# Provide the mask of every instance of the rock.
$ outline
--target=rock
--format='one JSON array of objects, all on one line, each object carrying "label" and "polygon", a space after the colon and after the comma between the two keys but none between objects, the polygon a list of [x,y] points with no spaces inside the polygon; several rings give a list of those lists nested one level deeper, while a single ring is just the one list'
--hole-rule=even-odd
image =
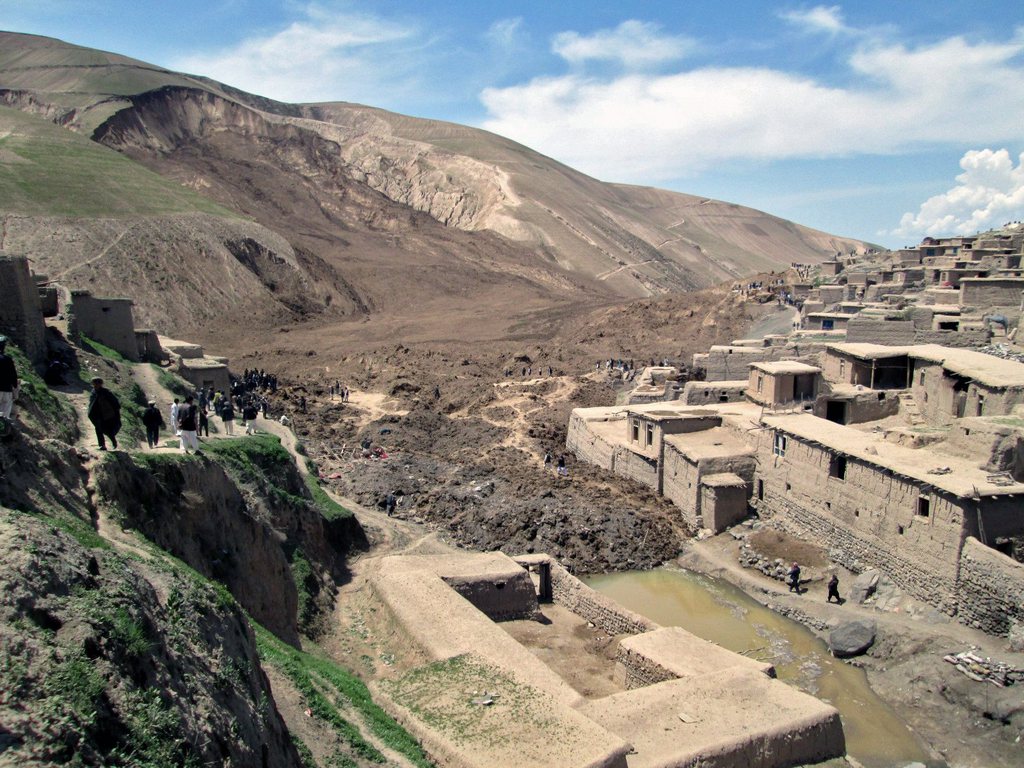
[{"label": "rock", "polygon": [[840,658],[852,657],[862,654],[874,643],[876,635],[876,623],[869,621],[856,620],[843,623],[829,633],[828,644],[833,656]]},{"label": "rock", "polygon": [[869,570],[857,576],[852,585],[849,598],[854,603],[863,603],[874,594],[878,584],[880,573],[875,570]]},{"label": "rock", "polygon": [[1008,635],[1007,634],[1008,650],[1014,652],[1024,652],[1024,622],[1011,619],[1010,621]]}]

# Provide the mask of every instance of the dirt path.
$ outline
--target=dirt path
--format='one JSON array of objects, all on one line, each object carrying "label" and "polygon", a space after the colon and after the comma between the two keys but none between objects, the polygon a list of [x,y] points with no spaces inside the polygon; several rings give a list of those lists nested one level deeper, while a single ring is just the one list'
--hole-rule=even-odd
[{"label": "dirt path", "polygon": [[[825,602],[827,590],[824,581],[807,583],[804,593],[797,595],[789,592],[785,584],[770,578],[756,570],[745,568],[738,562],[738,543],[728,533],[700,541],[690,541],[686,553],[679,558],[679,563],[687,568],[727,580],[763,604],[778,606],[804,614],[819,622],[845,621],[859,619],[874,621],[889,631],[947,637],[964,646],[977,646],[990,655],[999,655],[1002,650],[1002,641],[951,620],[917,619],[905,614],[878,610],[873,607],[846,602],[841,605]],[[848,582],[841,585],[841,591],[848,591]]]}]

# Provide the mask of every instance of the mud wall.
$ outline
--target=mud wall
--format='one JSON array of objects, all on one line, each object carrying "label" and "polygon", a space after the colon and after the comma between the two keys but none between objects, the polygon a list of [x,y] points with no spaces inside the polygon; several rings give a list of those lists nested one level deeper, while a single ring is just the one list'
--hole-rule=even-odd
[{"label": "mud wall", "polygon": [[[772,431],[766,431],[762,437],[755,487],[763,480],[763,500],[752,502],[763,516],[771,516],[793,532],[826,545],[832,558],[856,572],[872,567],[885,571],[902,589],[947,612],[954,612],[959,553],[965,537],[965,512],[959,500],[936,492],[924,495],[916,483],[848,456],[844,480],[830,475],[830,463],[834,453],[789,436],[785,458],[772,455]],[[928,517],[919,514],[918,500],[923,496],[929,499]]]},{"label": "mud wall", "polygon": [[1024,622],[1024,565],[986,546],[972,536],[965,540],[961,565],[957,605],[961,621],[991,634],[1006,636],[1013,622]]},{"label": "mud wall", "polygon": [[715,403],[727,403],[744,401],[747,379],[735,381],[687,382],[683,390],[681,400],[685,405],[705,405]]},{"label": "mud wall", "polygon": [[24,351],[27,357],[35,362],[43,362],[46,356],[45,327],[37,288],[30,271],[27,258],[22,256],[0,254],[0,296],[4,297],[0,303],[0,333],[7,336]]},{"label": "mud wall", "polygon": [[[566,441],[567,449],[579,459],[598,466],[606,470],[612,470],[614,450],[610,443],[597,435],[590,429],[588,421],[577,412],[573,412],[570,417]],[[621,419],[622,429],[626,430],[626,421]]]},{"label": "mud wall", "polygon": [[664,456],[663,489],[664,496],[673,502],[687,522],[696,528],[700,514],[700,500],[699,487],[701,470],[698,462],[692,461],[682,454],[672,446],[667,445]]},{"label": "mud wall", "polygon": [[533,618],[539,609],[536,591],[527,570],[509,579],[485,577],[454,578],[442,577],[442,580],[458,594],[491,619],[496,621]]},{"label": "mud wall", "polygon": [[1022,293],[1024,286],[1024,279],[1016,278],[965,278],[961,280],[959,302],[961,306],[985,309],[998,307],[1017,308],[1021,307]]},{"label": "mud wall", "polygon": [[562,566],[552,560],[551,569],[553,596],[554,601],[612,635],[623,634],[637,634],[657,629],[658,625],[646,618],[620,606],[612,600],[595,591],[571,574]]},{"label": "mud wall", "polygon": [[911,320],[901,321],[880,320],[861,318],[853,318],[847,325],[847,343],[869,343],[896,346],[909,345],[915,343],[915,329],[914,324]]},{"label": "mud wall", "polygon": [[135,334],[131,299],[123,298],[103,298],[93,297],[88,291],[74,290],[71,293],[71,303],[70,314],[72,315],[73,333],[84,335],[119,352],[126,358],[133,361],[139,361],[139,350]]},{"label": "mud wall", "polygon": [[611,469],[617,474],[630,479],[647,487],[660,492],[660,473],[657,459],[639,454],[622,446],[617,446],[614,450]]}]

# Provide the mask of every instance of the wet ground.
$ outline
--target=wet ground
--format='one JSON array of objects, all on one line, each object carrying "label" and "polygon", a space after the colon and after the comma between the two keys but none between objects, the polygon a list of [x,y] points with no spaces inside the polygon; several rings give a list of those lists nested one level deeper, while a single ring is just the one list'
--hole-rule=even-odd
[{"label": "wet ground", "polygon": [[832,657],[824,643],[806,628],[764,607],[727,582],[682,570],[665,568],[651,571],[601,575],[585,579],[591,586],[625,606],[665,626],[680,626],[697,635],[736,652],[774,664],[779,678],[835,706],[840,711],[846,736],[848,753],[868,768],[893,768],[917,761],[933,767],[945,764],[929,760],[927,751],[895,712],[870,689],[864,671]]}]

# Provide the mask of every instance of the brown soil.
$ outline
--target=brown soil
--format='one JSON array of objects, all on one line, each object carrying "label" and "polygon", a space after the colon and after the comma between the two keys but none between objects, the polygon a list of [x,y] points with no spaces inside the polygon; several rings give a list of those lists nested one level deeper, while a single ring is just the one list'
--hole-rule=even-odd
[{"label": "brown soil", "polygon": [[762,529],[752,533],[748,540],[756,552],[770,559],[780,558],[787,564],[796,562],[802,567],[808,566],[820,568],[828,565],[828,559],[821,547],[797,538],[785,532],[769,529]]}]

